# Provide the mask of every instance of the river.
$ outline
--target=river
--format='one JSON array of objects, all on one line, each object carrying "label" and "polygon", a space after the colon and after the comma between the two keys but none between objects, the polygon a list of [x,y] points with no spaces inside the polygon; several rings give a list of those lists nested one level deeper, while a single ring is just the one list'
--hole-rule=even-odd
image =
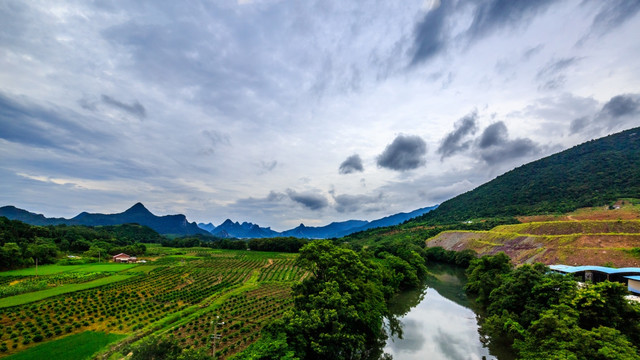
[{"label": "river", "polygon": [[392,355],[395,360],[429,359],[434,360],[510,360],[514,357],[505,349],[495,348],[489,349],[480,341],[479,328],[474,304],[466,295],[463,289],[466,280],[463,269],[445,265],[429,264],[430,274],[422,289],[403,292],[396,297],[391,305],[391,311],[400,322],[403,330],[402,339],[392,335],[387,341],[384,351]]}]

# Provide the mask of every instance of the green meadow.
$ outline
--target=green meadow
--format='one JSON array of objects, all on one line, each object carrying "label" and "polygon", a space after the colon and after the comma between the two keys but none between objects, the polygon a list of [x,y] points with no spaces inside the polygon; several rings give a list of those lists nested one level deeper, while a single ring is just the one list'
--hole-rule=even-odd
[{"label": "green meadow", "polygon": [[4,358],[7,360],[31,360],[36,359],[59,360],[80,360],[88,358],[109,344],[126,337],[126,335],[100,332],[86,331],[81,333],[72,335],[53,341],[47,342],[10,356]]},{"label": "green meadow", "polygon": [[23,276],[46,275],[51,275],[66,272],[117,272],[129,269],[138,265],[136,264],[101,263],[96,264],[66,265],[53,264],[38,266],[36,275],[36,268],[34,267],[16,270],[4,271],[0,272],[0,276]]}]

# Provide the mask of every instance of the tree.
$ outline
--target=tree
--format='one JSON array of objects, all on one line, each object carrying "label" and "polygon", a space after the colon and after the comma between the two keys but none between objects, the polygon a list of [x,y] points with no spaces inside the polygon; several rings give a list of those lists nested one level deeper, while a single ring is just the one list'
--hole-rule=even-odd
[{"label": "tree", "polygon": [[489,297],[492,291],[497,288],[502,284],[502,279],[504,275],[509,274],[513,266],[508,256],[505,253],[501,252],[495,255],[488,255],[472,260],[467,270],[468,280],[465,286],[465,290],[472,294],[477,296],[476,301],[484,307],[487,307],[490,303]]},{"label": "tree", "polygon": [[283,317],[280,328],[284,333],[290,347],[296,355],[304,359],[366,359],[378,356],[379,342],[385,336],[382,327],[382,320],[387,310],[381,288],[379,276],[375,272],[375,267],[369,262],[363,262],[360,256],[352,250],[337,247],[327,240],[312,241],[302,248],[297,262],[299,266],[311,272],[313,275],[294,287],[294,308]]}]

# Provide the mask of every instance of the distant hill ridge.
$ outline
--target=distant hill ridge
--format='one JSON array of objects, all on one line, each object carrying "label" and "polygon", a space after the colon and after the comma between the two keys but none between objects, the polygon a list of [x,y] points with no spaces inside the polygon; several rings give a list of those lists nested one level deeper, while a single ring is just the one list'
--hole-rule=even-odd
[{"label": "distant hill ridge", "polygon": [[335,222],[322,227],[308,227],[301,223],[298,227],[282,232],[277,232],[268,227],[264,227],[248,222],[238,223],[228,219],[217,227],[212,224],[189,222],[183,214],[174,215],[156,216],[147,209],[142,203],[138,202],[122,213],[110,214],[93,213],[83,212],[70,219],[62,218],[48,218],[41,214],[37,214],[11,206],[0,207],[0,216],[4,216],[11,220],[18,220],[29,224],[42,226],[63,224],[72,225],[101,226],[134,223],[147,226],[161,234],[184,235],[212,235],[223,238],[266,238],[284,236],[304,238],[326,238],[341,237],[356,232],[383,226],[397,225],[407,220],[423,214],[436,208],[435,206],[420,209],[407,213],[400,213],[369,222],[362,220],[350,220],[342,222]]},{"label": "distant hill ridge", "polygon": [[281,232],[274,231],[269,227],[261,227],[255,224],[247,222],[240,223],[227,219],[222,224],[217,227],[211,223],[206,224],[200,223],[197,225],[201,228],[208,231],[215,236],[222,237],[250,238],[289,237],[307,238],[311,239],[320,238],[339,238],[357,232],[375,228],[396,225],[400,224],[408,220],[424,214],[437,208],[438,205],[415,210],[408,213],[400,213],[392,215],[379,219],[371,221],[361,220],[349,220],[341,222],[334,222],[325,226],[317,227],[309,227],[302,224],[295,228]]},{"label": "distant hill ridge", "polygon": [[130,223],[135,223],[147,226],[161,234],[189,235],[200,234],[209,234],[209,232],[199,228],[195,222],[188,222],[185,216],[181,214],[175,215],[156,216],[147,209],[143,204],[138,202],[130,208],[121,213],[113,214],[95,214],[83,212],[71,219],[59,218],[47,218],[40,214],[33,213],[11,206],[5,206],[0,208],[0,216],[4,216],[12,220],[18,220],[33,225],[61,225],[59,224],[94,226],[116,225]]},{"label": "distant hill ridge", "polygon": [[620,198],[640,198],[640,127],[628,130],[584,143],[558,153],[516,168],[472,190],[444,202],[435,210],[419,217],[411,221],[417,223],[452,223],[482,218],[569,212],[578,208],[609,204]]}]

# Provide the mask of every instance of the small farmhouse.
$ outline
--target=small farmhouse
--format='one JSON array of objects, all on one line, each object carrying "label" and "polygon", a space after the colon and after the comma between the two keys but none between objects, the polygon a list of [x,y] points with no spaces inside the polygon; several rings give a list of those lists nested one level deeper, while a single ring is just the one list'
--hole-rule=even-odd
[{"label": "small farmhouse", "polygon": [[130,256],[124,253],[121,253],[113,256],[113,260],[114,262],[129,263],[135,263],[137,260],[137,258],[133,256]]}]

